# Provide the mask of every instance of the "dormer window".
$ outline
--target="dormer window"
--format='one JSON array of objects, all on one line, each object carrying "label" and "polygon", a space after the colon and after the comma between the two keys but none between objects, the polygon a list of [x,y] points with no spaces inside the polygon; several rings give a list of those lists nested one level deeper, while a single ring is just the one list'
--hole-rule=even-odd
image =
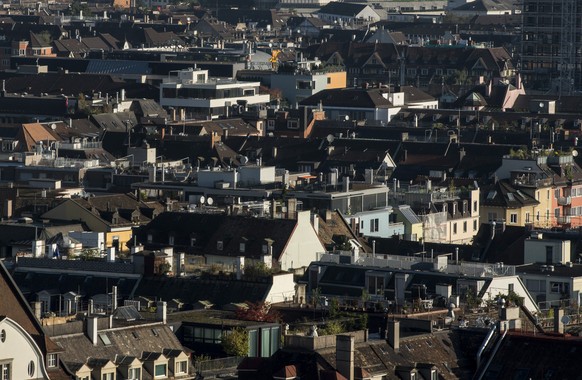
[{"label": "dormer window", "polygon": [[298,120],[294,119],[292,120],[288,120],[287,123],[287,128],[290,129],[299,129],[299,124]]},{"label": "dormer window", "polygon": [[152,243],[153,241],[153,236],[150,232],[147,236],[147,241],[148,243]]},{"label": "dormer window", "polygon": [[239,245],[239,252],[241,253],[245,253],[246,245],[246,243],[245,242],[241,242]]},{"label": "dormer window", "polygon": [[222,251],[223,249],[223,242],[224,241],[221,240],[217,241],[217,249],[218,251]]}]

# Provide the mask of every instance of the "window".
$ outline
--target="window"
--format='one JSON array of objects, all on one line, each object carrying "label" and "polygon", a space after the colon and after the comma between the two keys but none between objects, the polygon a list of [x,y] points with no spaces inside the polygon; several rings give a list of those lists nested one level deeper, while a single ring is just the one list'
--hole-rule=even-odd
[{"label": "window", "polygon": [[173,235],[169,235],[168,238],[168,244],[172,246],[174,245],[175,237]]},{"label": "window", "polygon": [[327,77],[327,84],[331,84],[331,77]]},{"label": "window", "polygon": [[466,233],[467,233],[468,228],[467,221],[464,221],[463,224],[463,232]]},{"label": "window", "polygon": [[4,343],[6,339],[6,332],[3,328],[0,332],[0,342]]},{"label": "window", "polygon": [[57,367],[57,354],[48,354],[47,361],[47,365],[50,369],[51,368]]},{"label": "window", "polygon": [[525,221],[526,223],[530,223],[530,214],[531,213],[527,212],[525,214]]},{"label": "window", "polygon": [[9,362],[5,362],[0,364],[0,369],[2,378],[0,379],[5,380],[10,380],[12,379],[11,374],[11,363]]},{"label": "window", "polygon": [[35,362],[32,360],[31,360],[28,365],[27,372],[29,377],[34,377],[35,371]]},{"label": "window", "polygon": [[115,380],[115,374],[113,373],[103,373],[102,376],[102,380]]},{"label": "window", "polygon": [[510,214],[510,222],[513,223],[517,223],[517,213],[514,213]]},{"label": "window", "polygon": [[154,377],[166,377],[167,375],[167,364],[163,363],[165,364],[156,364],[154,370]]},{"label": "window", "polygon": [[553,262],[553,246],[546,246],[546,264],[552,264]]},{"label": "window", "polygon": [[377,217],[376,219],[372,219],[370,222],[370,232],[378,232],[379,230],[379,220]]},{"label": "window", "polygon": [[141,380],[141,368],[130,368],[128,372],[128,380]]},{"label": "window", "polygon": [[223,249],[223,241],[219,240],[218,242],[217,240],[217,250],[222,251]]},{"label": "window", "polygon": [[243,242],[242,241],[239,245],[239,251],[240,253],[244,253],[245,251],[245,245],[247,245]]},{"label": "window", "polygon": [[479,202],[475,201],[473,203],[473,212],[477,212],[478,210],[478,203]]},{"label": "window", "polygon": [[153,236],[152,234],[148,234],[147,237],[147,241],[148,243],[152,243],[153,241]]},{"label": "window", "polygon": [[457,234],[457,223],[454,223],[453,226],[453,234]]},{"label": "window", "polygon": [[298,120],[288,120],[287,123],[287,128],[290,129],[299,129],[299,124]]},{"label": "window", "polygon": [[275,120],[267,120],[267,130],[274,130],[275,128]]},{"label": "window", "polygon": [[526,282],[526,287],[529,292],[541,292],[545,293],[546,289],[546,281],[544,280],[527,279]]},{"label": "window", "polygon": [[475,219],[473,222],[473,231],[477,231],[478,223],[477,219],[476,221]]},{"label": "window", "polygon": [[176,373],[187,373],[187,361],[181,361],[176,363]]}]

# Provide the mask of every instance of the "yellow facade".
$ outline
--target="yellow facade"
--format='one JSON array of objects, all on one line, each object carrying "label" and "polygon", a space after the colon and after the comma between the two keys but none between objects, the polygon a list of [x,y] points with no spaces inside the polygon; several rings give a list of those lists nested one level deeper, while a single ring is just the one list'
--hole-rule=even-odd
[{"label": "yellow facade", "polygon": [[347,84],[347,73],[344,71],[340,71],[338,72],[330,72],[326,74],[327,78],[327,84],[326,89],[331,89],[346,88]]},{"label": "yellow facade", "polygon": [[114,245],[114,241],[117,240],[119,241],[119,251],[121,252],[128,251],[127,244],[132,238],[132,230],[129,226],[127,230],[117,231],[106,232],[105,241],[106,248],[112,247]]}]

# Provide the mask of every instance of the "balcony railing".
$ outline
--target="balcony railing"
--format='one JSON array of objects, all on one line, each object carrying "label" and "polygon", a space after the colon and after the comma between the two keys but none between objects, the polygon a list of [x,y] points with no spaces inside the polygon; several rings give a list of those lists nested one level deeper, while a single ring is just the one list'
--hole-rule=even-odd
[{"label": "balcony railing", "polygon": [[565,197],[558,197],[557,201],[558,205],[565,206],[571,205],[571,196],[567,196]]},{"label": "balcony railing", "polygon": [[571,216],[560,216],[558,217],[557,218],[557,223],[560,224],[570,224],[571,222]]}]

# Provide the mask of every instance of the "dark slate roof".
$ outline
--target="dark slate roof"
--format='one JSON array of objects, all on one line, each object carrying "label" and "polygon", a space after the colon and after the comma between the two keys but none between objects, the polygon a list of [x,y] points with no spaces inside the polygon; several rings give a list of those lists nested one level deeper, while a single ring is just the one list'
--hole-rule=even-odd
[{"label": "dark slate roof", "polygon": [[502,11],[504,10],[510,12],[516,8],[512,0],[478,0],[471,2],[467,3],[453,9],[456,11],[485,12],[488,11]]},{"label": "dark slate roof", "polygon": [[[210,238],[204,250],[205,254],[236,257],[242,254],[239,249],[242,242],[246,244],[244,256],[250,258],[259,259],[262,254],[262,247],[267,239],[273,240],[273,258],[278,259],[283,252],[296,225],[296,220],[284,219],[276,219],[237,217],[230,216],[224,219]],[[217,241],[223,241],[222,250],[217,249]]]},{"label": "dark slate roof", "polygon": [[141,296],[155,298],[163,300],[178,299],[188,305],[192,305],[201,300],[207,300],[218,307],[222,307],[231,303],[253,302],[264,301],[271,287],[271,283],[266,281],[238,281],[232,278],[192,277],[181,278],[163,277],[153,277],[149,278],[143,278],[140,282],[135,292],[135,297]]},{"label": "dark slate roof", "polygon": [[71,291],[75,292],[79,292],[84,296],[88,298],[106,291],[111,292],[113,286],[117,286],[119,295],[125,298],[130,296],[139,279],[137,276],[118,277],[120,276],[110,277],[103,271],[101,275],[91,274],[92,275],[84,274],[80,271],[76,273],[46,273],[41,270],[46,268],[22,268],[18,267],[13,275],[15,280],[30,302],[36,300],[36,293],[45,290],[57,289],[60,294],[64,294]]},{"label": "dark slate roof", "polygon": [[[363,368],[372,373],[388,373],[386,378],[393,379],[401,378],[396,375],[395,369],[399,366],[408,366],[412,368],[418,363],[431,364],[435,366],[439,373],[438,377],[446,380],[451,379],[470,379],[475,369],[474,358],[486,332],[456,329],[428,334],[406,337],[401,337],[399,352],[395,352],[390,345],[382,341],[371,341],[355,345],[354,360],[355,366]],[[336,366],[336,354],[333,348],[319,351],[325,360],[333,366]]]},{"label": "dark slate roof", "polygon": [[523,191],[515,188],[506,180],[502,180],[487,188],[483,188],[483,198],[481,202],[481,205],[502,207],[512,209],[519,208],[530,205],[536,205],[540,203],[537,200]]},{"label": "dark slate roof", "polygon": [[94,346],[88,337],[84,333],[66,335],[53,337],[53,340],[66,350],[61,355],[60,359],[66,363],[85,363],[88,357],[104,360],[105,359],[114,361],[117,355],[125,355],[137,357],[141,357],[143,352],[155,352],[161,354],[164,349],[183,349],[176,336],[170,328],[166,325],[159,324],[154,326],[150,324],[143,326],[136,326],[124,328],[118,328],[111,330],[100,330],[98,334],[105,334],[112,344],[106,346],[101,338],[97,338],[97,345]]},{"label": "dark slate roof", "polygon": [[488,223],[483,223],[480,227],[478,234],[474,237],[474,245],[479,253],[480,261],[492,263],[502,262],[511,265],[518,265],[523,264],[524,240],[529,237],[529,233],[525,227],[517,226],[504,226],[500,222],[494,226]]},{"label": "dark slate roof", "polygon": [[317,106],[321,102],[322,106],[347,107],[352,107],[367,108],[371,109],[376,108],[387,108],[392,106],[391,102],[382,96],[382,90],[377,88],[369,89],[358,89],[351,88],[347,89],[331,89],[323,90],[307,98],[300,102],[301,105]]},{"label": "dark slate roof", "polygon": [[337,2],[331,2],[321,8],[318,12],[319,13],[352,17],[359,13],[369,5],[365,4],[351,3]]},{"label": "dark slate roof", "polygon": [[579,357],[582,350],[582,339],[578,337],[551,336],[540,334],[534,335],[509,332],[494,355],[484,374],[484,378],[509,378],[513,379],[524,378],[579,379],[582,372],[582,362]]},{"label": "dark slate roof", "polygon": [[163,245],[167,245],[168,234],[173,232],[174,236],[175,245],[180,246],[191,246],[191,238],[196,238],[196,246],[202,247],[206,246],[212,235],[219,227],[225,217],[223,214],[202,214],[178,212],[163,212],[149,223],[138,230],[137,234],[139,241],[145,244],[147,240],[147,235],[151,234],[154,243],[159,243]]}]

